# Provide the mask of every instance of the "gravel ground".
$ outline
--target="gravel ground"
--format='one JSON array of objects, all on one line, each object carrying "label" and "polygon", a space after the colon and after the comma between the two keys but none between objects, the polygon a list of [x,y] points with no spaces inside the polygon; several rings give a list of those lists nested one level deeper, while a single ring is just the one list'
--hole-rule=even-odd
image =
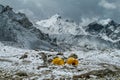
[{"label": "gravel ground", "polygon": [[[47,74],[48,73],[40,75],[36,74],[32,74],[32,73],[27,74],[26,72],[9,72],[11,71],[8,72],[4,70],[0,69],[0,80],[116,80],[120,80],[120,76],[119,71],[115,72],[112,72],[108,70],[109,71],[105,70],[92,71],[82,75],[76,75],[72,77],[74,78],[66,77],[67,78],[62,77],[58,79],[57,79],[53,76],[48,78],[43,78],[45,79],[41,78],[42,76]],[[92,75],[95,74],[97,75]]]}]

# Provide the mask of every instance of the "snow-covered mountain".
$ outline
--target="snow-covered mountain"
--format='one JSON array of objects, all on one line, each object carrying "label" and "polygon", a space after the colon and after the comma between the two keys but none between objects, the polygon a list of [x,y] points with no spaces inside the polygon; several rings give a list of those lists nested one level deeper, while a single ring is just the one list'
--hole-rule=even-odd
[{"label": "snow-covered mountain", "polygon": [[33,26],[33,25],[28,19],[25,15],[26,14],[20,13],[15,13],[12,9],[11,7],[7,6],[6,7],[1,5],[0,6],[0,41],[7,45],[10,44],[8,45],[13,45],[19,47],[21,47],[33,49],[44,49],[46,50],[58,48],[57,45],[53,45],[56,43],[51,40],[53,39],[50,39],[48,35],[43,33],[38,29]]},{"label": "snow-covered mountain", "polygon": [[79,27],[79,25],[77,25],[74,21],[67,19],[62,18],[60,15],[57,14],[55,15],[50,18],[45,20],[37,21],[35,24],[35,26],[43,32],[47,34],[52,38],[54,38],[54,39],[57,43],[59,45],[68,47],[67,46],[70,48],[71,47],[68,46],[73,45],[73,41],[75,41],[75,36],[79,34],[83,34],[82,35],[86,34],[82,28],[83,27]]},{"label": "snow-covered mountain", "polygon": [[66,44],[64,45],[69,44],[69,47],[71,44],[71,47],[78,47],[76,48],[83,46],[81,47],[87,46],[97,48],[97,47],[100,48],[120,48],[119,42],[120,40],[120,27],[119,27],[120,25],[115,22],[112,20],[111,19],[99,20],[92,22],[86,26],[77,25],[75,22],[67,19],[64,19],[59,15],[58,14],[53,16],[49,19],[38,21],[36,23],[36,27],[42,31],[48,34],[52,38],[56,38],[56,40],[58,44],[63,44],[61,45]]},{"label": "snow-covered mountain", "polygon": [[35,23],[39,26],[36,27],[38,28],[46,33],[51,34],[49,35],[54,34],[68,34],[77,35],[78,34],[78,30],[77,30],[79,27],[76,23],[67,19],[63,19],[60,15],[57,14],[53,16],[49,19],[44,20],[40,21],[38,21]]}]

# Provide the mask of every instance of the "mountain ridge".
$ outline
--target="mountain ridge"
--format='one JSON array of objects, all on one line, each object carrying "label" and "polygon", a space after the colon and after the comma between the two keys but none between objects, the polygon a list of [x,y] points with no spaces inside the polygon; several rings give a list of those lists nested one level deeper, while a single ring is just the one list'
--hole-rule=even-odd
[{"label": "mountain ridge", "polygon": [[19,46],[32,49],[44,49],[42,50],[58,49],[58,47],[59,46],[55,45],[55,41],[54,43],[53,40],[49,38],[48,34],[46,34],[42,32],[40,32],[42,31],[38,29],[33,26],[33,25],[25,15],[25,14],[19,12],[17,13],[14,12],[11,7],[7,6],[6,7],[1,5],[0,6],[0,41],[4,42],[6,44],[10,42],[12,42],[14,46],[14,43],[18,45]]}]

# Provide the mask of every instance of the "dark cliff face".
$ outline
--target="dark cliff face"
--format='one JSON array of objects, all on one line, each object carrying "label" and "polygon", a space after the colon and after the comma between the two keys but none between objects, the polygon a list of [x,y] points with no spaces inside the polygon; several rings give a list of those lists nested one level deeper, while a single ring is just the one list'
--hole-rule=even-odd
[{"label": "dark cliff face", "polygon": [[35,48],[39,48],[44,50],[45,49],[49,50],[50,49],[58,48],[55,42],[52,41],[47,34],[45,34],[38,29],[33,26],[33,25],[25,15],[26,14],[20,13],[15,13],[12,9],[11,7],[7,6],[6,7],[1,5],[0,6],[0,41],[4,41],[4,42],[6,41],[7,43],[7,41],[16,43],[22,45],[24,47],[35,49]]},{"label": "dark cliff face", "polygon": [[86,32],[88,32],[93,35],[98,35],[103,29],[105,27],[95,22],[92,23],[90,23],[87,27]]},{"label": "dark cliff face", "polygon": [[5,7],[1,5],[0,6],[0,40],[3,41],[16,41],[15,37],[17,37],[12,28],[14,28],[12,27],[16,25],[11,24],[11,25],[10,27],[10,22],[12,22],[11,18],[10,20],[11,15],[12,17],[14,13],[13,13],[12,9],[7,6]]},{"label": "dark cliff face", "polygon": [[96,22],[90,23],[87,27],[86,32],[90,33],[89,34],[98,36],[102,37],[103,35],[103,34],[107,36],[109,38],[113,40],[116,40],[120,38],[120,29],[119,31],[120,25],[111,20],[108,24],[104,25],[100,24]]}]

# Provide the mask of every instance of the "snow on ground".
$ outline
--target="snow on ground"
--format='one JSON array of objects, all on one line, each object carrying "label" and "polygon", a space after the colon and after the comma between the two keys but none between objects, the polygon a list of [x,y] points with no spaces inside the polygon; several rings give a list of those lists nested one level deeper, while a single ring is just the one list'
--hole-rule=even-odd
[{"label": "snow on ground", "polygon": [[[108,68],[112,70],[116,70],[115,69],[113,66],[109,66],[109,65],[113,65],[119,68],[120,66],[120,50],[93,50],[83,51],[85,50],[77,51],[71,51],[63,52],[63,55],[57,55],[58,52],[39,51],[35,50],[28,50],[15,48],[7,46],[4,46],[4,45],[0,43],[0,69],[3,69],[9,72],[13,72],[10,74],[15,74],[16,72],[23,71],[31,75],[29,78],[25,78],[25,80],[29,80],[33,78],[37,78],[35,80],[52,79],[58,79],[63,78],[70,79],[75,75],[80,75],[89,72],[89,71],[105,69]],[[67,58],[70,54],[74,53],[78,55],[79,63],[80,64],[76,67],[67,65],[67,64],[64,66],[55,66],[49,63],[48,64],[47,66],[44,66],[44,61],[41,55],[41,53],[45,53],[47,56],[47,58],[50,58],[50,56],[55,56],[55,55],[59,56],[63,56]],[[22,57],[23,55],[27,55],[26,57]]]}]

